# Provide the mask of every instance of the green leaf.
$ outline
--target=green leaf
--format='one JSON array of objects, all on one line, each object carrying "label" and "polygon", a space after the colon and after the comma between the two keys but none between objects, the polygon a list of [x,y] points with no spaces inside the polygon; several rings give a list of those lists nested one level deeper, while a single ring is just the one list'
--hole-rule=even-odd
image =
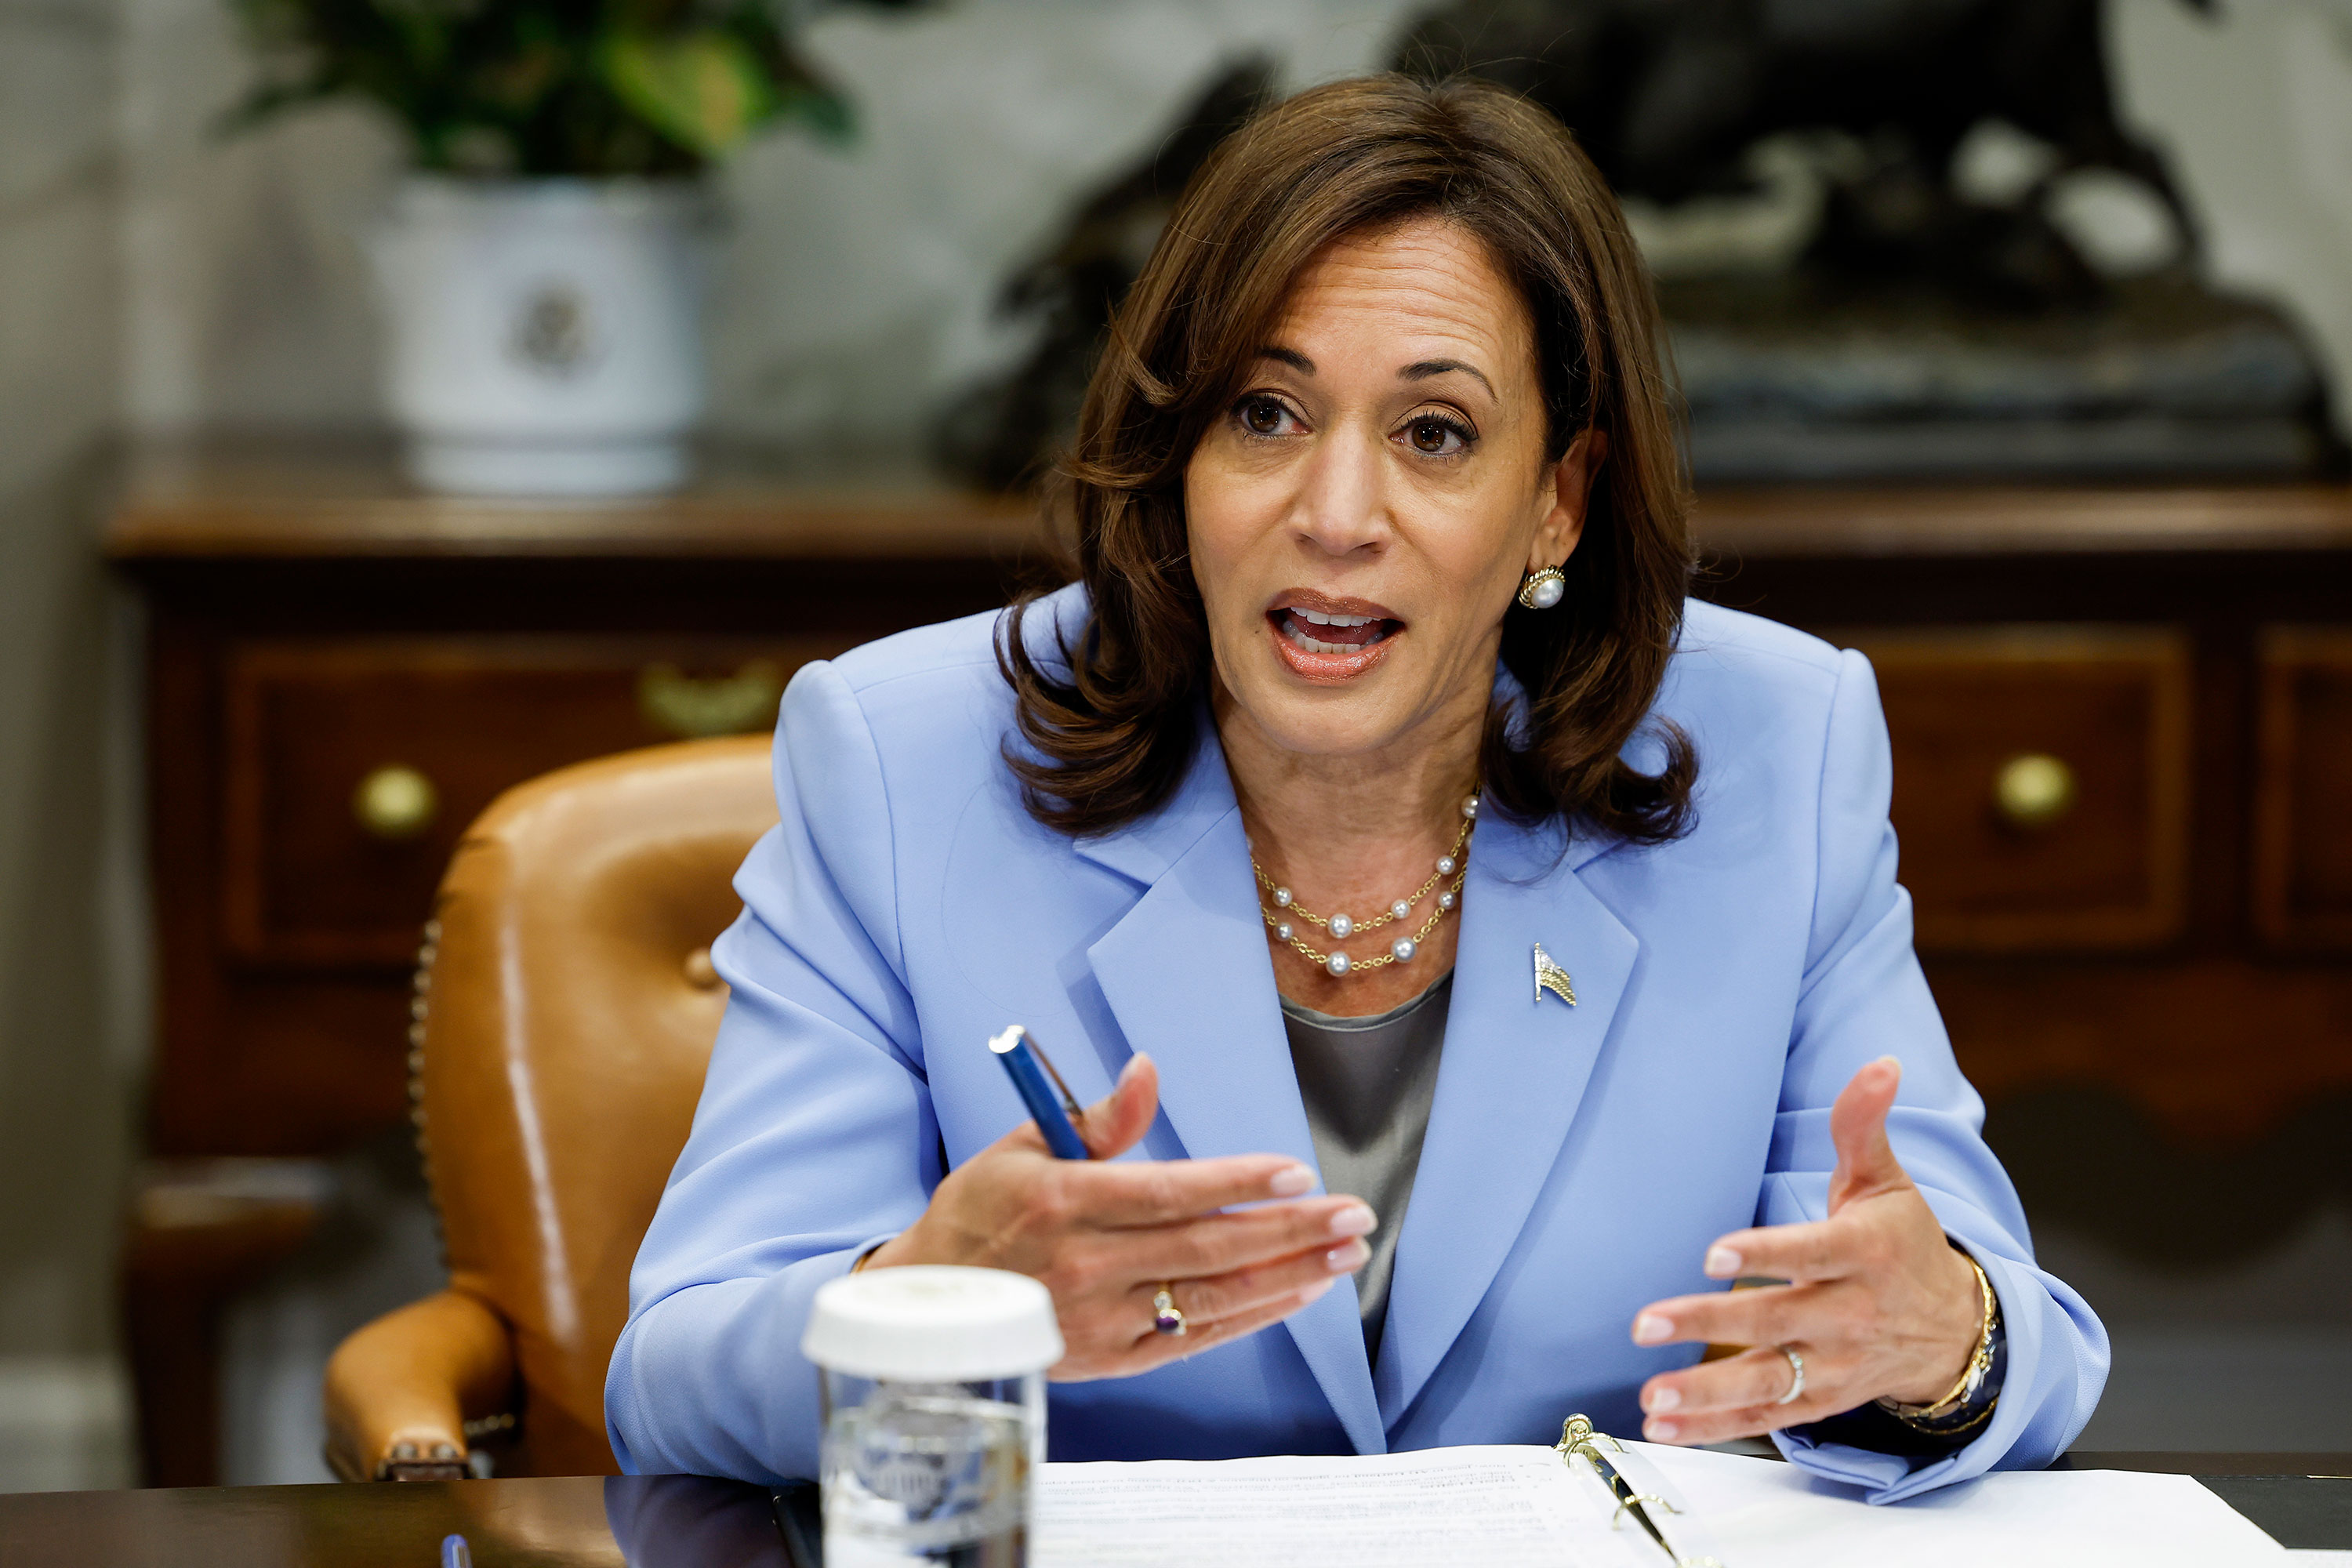
[{"label": "green leaf", "polygon": [[850,104],[840,95],[820,85],[796,84],[787,90],[779,112],[800,121],[823,140],[836,145],[845,145],[854,138],[857,125]]},{"label": "green leaf", "polygon": [[773,83],[751,51],[735,36],[714,28],[661,37],[637,32],[608,34],[597,54],[600,70],[610,89],[629,109],[669,139],[706,157],[719,157],[741,142],[752,130],[783,108]]},{"label": "green leaf", "polygon": [[[223,118],[222,130],[234,132],[318,100],[349,99],[378,105],[409,133],[414,161],[427,168],[533,174],[669,174],[697,172],[763,126],[790,123],[839,143],[856,131],[849,100],[795,49],[795,28],[819,0],[225,0],[256,47],[261,85]],[[927,0],[864,0],[905,10]]]}]

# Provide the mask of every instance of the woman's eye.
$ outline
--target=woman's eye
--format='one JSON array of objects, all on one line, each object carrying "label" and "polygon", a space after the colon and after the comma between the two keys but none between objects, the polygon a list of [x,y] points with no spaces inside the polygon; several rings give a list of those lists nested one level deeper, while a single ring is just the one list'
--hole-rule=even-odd
[{"label": "woman's eye", "polygon": [[1261,436],[1273,436],[1281,434],[1290,411],[1275,398],[1259,396],[1244,399],[1239,409],[1242,424],[1251,434]]},{"label": "woman's eye", "polygon": [[1466,448],[1470,438],[1469,431],[1459,423],[1433,416],[1422,416],[1409,422],[1405,431],[1407,439],[1416,452],[1432,456],[1452,456]]}]

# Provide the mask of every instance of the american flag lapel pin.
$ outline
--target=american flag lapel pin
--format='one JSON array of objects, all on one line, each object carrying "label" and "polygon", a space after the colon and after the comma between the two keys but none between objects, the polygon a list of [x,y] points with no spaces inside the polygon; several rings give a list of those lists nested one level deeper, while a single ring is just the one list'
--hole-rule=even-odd
[{"label": "american flag lapel pin", "polygon": [[1534,1000],[1539,1003],[1545,992],[1549,991],[1572,1007],[1578,1004],[1570,975],[1550,958],[1540,942],[1536,942],[1533,949],[1533,962],[1535,986]]}]

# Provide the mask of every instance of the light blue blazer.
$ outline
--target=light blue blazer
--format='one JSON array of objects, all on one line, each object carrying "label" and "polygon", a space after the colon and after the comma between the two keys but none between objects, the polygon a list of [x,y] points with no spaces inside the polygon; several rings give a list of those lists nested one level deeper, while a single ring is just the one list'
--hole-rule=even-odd
[{"label": "light blue blazer", "polygon": [[[2105,1331],[2078,1295],[2037,1268],[2012,1185],[1979,1135],[1982,1104],[1959,1073],[1912,948],[1909,897],[1895,880],[1888,741],[1867,661],[1775,624],[1694,603],[1655,709],[1688,731],[1701,759],[1696,830],[1654,849],[1486,816],[1472,838],[1451,1007],[1426,1142],[1401,1235],[1379,1363],[1368,1364],[1351,1281],[1277,1327],[1143,1376],[1053,1386],[1050,1448],[1056,1458],[1208,1458],[1553,1441],[1570,1411],[1634,1434],[1639,1384],[1699,1352],[1632,1344],[1628,1325],[1644,1303],[1712,1287],[1700,1271],[1706,1244],[1738,1227],[1822,1218],[1833,1162],[1828,1108],[1857,1067],[1891,1051],[1906,1069],[1889,1129],[1895,1149],[1950,1233],[1984,1266],[2003,1303],[2009,1355],[1999,1411],[1977,1441],[1931,1463],[1782,1436],[1794,1461],[1888,1500],[1994,1468],[2042,1466],[2064,1450],[2092,1413],[2108,1364]],[[1108,836],[1074,841],[1032,820],[1001,757],[1013,708],[991,647],[996,617],[981,616],[897,636],[800,671],[783,699],[774,761],[782,823],[755,847],[736,880],[747,909],[712,955],[732,993],[692,1131],[637,1258],[606,1390],[609,1436],[625,1468],[777,1479],[817,1473],[817,1376],[796,1350],[814,1291],[917,1217],[944,1171],[1026,1118],[984,1038],[1017,1020],[1045,1042],[1082,1101],[1105,1094],[1133,1051],[1159,1063],[1163,1112],[1142,1147],[1155,1160],[1273,1151],[1315,1166],[1235,797],[1212,727],[1165,807]],[[1531,950],[1538,942],[1572,974],[1577,1005],[1533,991]],[[1086,613],[1075,588],[1048,602],[1066,626]]]}]

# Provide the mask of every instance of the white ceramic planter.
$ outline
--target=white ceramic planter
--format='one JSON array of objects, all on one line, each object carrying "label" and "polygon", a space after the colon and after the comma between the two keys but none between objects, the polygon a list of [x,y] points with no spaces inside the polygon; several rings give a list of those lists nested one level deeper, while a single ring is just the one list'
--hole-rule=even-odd
[{"label": "white ceramic planter", "polygon": [[688,436],[705,403],[701,304],[709,208],[703,189],[688,182],[572,180],[472,181],[416,175],[404,183],[370,247],[385,304],[387,405],[405,437],[411,477],[429,490],[470,494],[579,497],[643,494],[677,488],[689,475]]}]

